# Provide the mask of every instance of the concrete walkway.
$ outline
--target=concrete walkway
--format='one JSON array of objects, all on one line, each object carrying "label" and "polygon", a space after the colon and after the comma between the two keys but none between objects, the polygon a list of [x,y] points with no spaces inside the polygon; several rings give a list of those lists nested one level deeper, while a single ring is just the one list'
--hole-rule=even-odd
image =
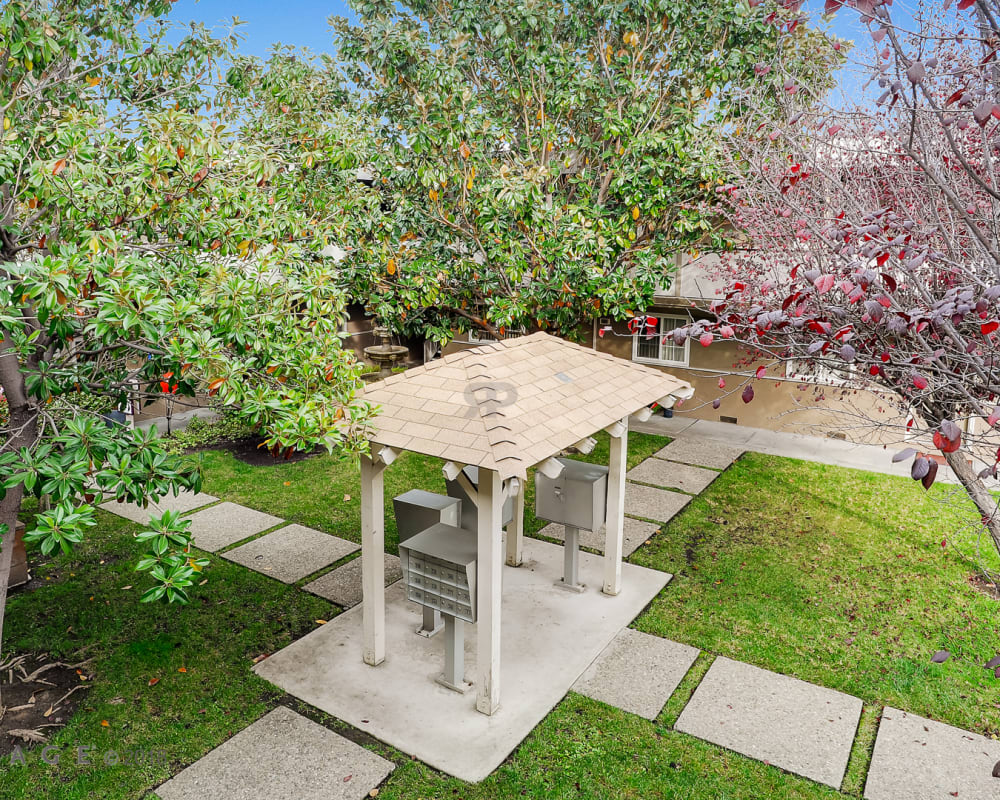
[{"label": "concrete walkway", "polygon": [[[892,455],[910,445],[903,444],[887,446],[855,443],[837,439],[763,429],[684,417],[665,418],[661,416],[654,416],[645,422],[631,421],[630,430],[701,442],[714,442],[738,446],[748,451],[891,475],[909,477],[912,461],[892,463]],[[936,478],[937,482],[954,484],[958,483],[952,469],[942,465]],[[992,488],[1000,487],[998,481],[990,481]]]},{"label": "concrete walkway", "polygon": [[[722,657],[715,659],[679,715],[675,729],[840,790],[854,745],[863,703],[858,698]],[[630,552],[657,533],[746,450],[883,473],[908,475],[908,467],[891,464],[891,453],[883,448],[703,421],[657,418],[631,425],[634,430],[670,436],[673,441],[627,473],[626,509],[631,525]],[[190,510],[199,543],[233,561],[322,596],[337,597],[345,607],[358,601],[360,577],[356,562],[342,560],[358,547],[350,542],[203,494],[165,499],[160,507]],[[275,726],[298,732],[300,748],[329,739],[321,748],[338,750],[333,772],[347,774],[331,797],[362,798],[388,775],[392,765],[287,710],[272,713],[180,773],[160,789],[165,800],[205,796],[299,798],[330,784],[328,773],[302,785],[282,768],[259,769],[260,752],[288,737]],[[994,763],[1000,768],[1000,742],[887,707],[882,712],[864,795],[869,800],[946,800],[951,797],[1000,798],[1000,779],[991,777]],[[575,691],[649,719],[656,719],[700,653],[687,645],[623,628],[591,662],[578,667]],[[452,773],[471,780],[481,780],[499,763],[493,752],[478,765],[466,760]],[[150,510],[108,503],[103,508],[143,524],[148,521]],[[365,704],[338,715],[367,729],[373,709]],[[271,657],[257,670],[281,686],[280,658]],[[517,738],[501,748],[509,752],[541,718],[518,725]],[[449,761],[431,757],[417,746],[407,749],[448,772]],[[563,539],[561,526],[549,525],[539,533],[549,539]],[[596,550],[603,545],[603,536],[590,534],[582,542]],[[343,699],[334,691],[330,703],[311,701],[329,711]],[[245,794],[226,794],[238,785]],[[409,642],[412,623],[403,624]],[[559,698],[551,697],[543,702],[548,708]],[[317,590],[322,582],[337,590]],[[403,601],[400,608],[416,613]]]}]

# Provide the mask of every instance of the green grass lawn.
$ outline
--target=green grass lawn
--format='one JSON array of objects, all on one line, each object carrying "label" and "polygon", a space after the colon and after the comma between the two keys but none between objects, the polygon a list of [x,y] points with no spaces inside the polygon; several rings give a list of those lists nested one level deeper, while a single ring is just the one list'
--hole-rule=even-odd
[{"label": "green grass lawn", "polygon": [[[570,693],[491,778],[476,786],[465,785],[373,740],[367,745],[399,765],[378,796],[392,798],[663,798],[690,800],[838,797],[839,793],[675,732],[671,725],[715,653],[859,695],[868,708],[845,786],[850,794],[860,794],[878,707],[887,703],[986,734],[997,734],[1000,682],[979,666],[998,650],[998,605],[967,585],[970,566],[940,544],[955,519],[936,502],[946,491],[936,487],[929,495],[910,481],[748,453],[631,560],[676,575],[635,627],[697,646],[706,651],[655,723]],[[100,527],[75,554],[34,566],[46,586],[10,598],[6,647],[92,661],[93,680],[76,715],[51,738],[64,754],[59,767],[43,764],[38,749],[27,753],[27,766],[0,764],[0,797],[60,800],[142,798],[156,785],[265,713],[282,695],[251,672],[252,658],[279,649],[339,612],[329,603],[215,556],[193,603],[188,608],[139,605],[141,577],[131,570],[137,554],[132,523],[102,513]],[[351,465],[326,456],[265,468],[249,467],[223,452],[207,452],[205,491],[357,542],[359,523],[358,482]],[[444,491],[438,460],[405,454],[386,472],[386,500],[412,487]],[[78,744],[121,751],[166,751],[167,765],[75,767],[72,749]],[[659,437],[631,435],[630,466],[665,444]],[[343,724],[292,701],[292,706],[340,731]],[[930,665],[930,654],[943,647],[954,654],[944,665]],[[387,515],[387,549],[395,550],[391,506]],[[607,459],[606,437],[590,459]],[[543,525],[532,517],[525,524],[529,534]]]}]

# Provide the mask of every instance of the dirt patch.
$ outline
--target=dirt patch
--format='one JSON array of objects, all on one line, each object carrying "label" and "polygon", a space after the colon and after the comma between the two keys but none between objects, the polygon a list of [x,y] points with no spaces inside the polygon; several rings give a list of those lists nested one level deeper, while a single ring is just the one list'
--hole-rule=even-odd
[{"label": "dirt patch", "polygon": [[91,676],[86,663],[72,664],[54,661],[46,656],[7,656],[0,668],[0,692],[4,706],[0,720],[0,756],[9,755],[17,745],[23,750],[46,741],[55,729],[63,727],[75,711],[90,685]]},{"label": "dirt patch", "polygon": [[252,466],[274,466],[280,464],[298,462],[323,452],[323,447],[318,447],[311,451],[295,451],[291,453],[282,453],[276,456],[263,444],[264,440],[259,437],[248,437],[242,439],[218,441],[198,448],[192,448],[187,452],[197,452],[203,450],[220,450],[231,453],[237,460]]},{"label": "dirt patch", "polygon": [[971,586],[980,593],[984,594],[994,600],[1000,600],[1000,595],[995,584],[988,580],[978,573],[973,573],[968,577],[968,581]]}]

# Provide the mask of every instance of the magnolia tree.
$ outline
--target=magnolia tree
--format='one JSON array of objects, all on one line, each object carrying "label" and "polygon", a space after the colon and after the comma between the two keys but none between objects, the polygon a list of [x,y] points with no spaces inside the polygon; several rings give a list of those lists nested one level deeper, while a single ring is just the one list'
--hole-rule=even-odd
[{"label": "magnolia tree", "polygon": [[838,58],[823,35],[780,6],[750,7],[741,2],[681,3],[670,0],[644,0],[615,6],[581,0],[570,3],[466,0],[443,4],[358,0],[352,4],[360,22],[333,19],[346,72],[371,103],[380,145],[371,163],[375,190],[383,200],[383,214],[366,220],[356,234],[357,248],[346,265],[355,296],[365,298],[377,316],[395,329],[447,342],[457,329],[481,328],[496,336],[511,328],[535,326],[567,334],[594,317],[624,318],[648,304],[656,287],[667,284],[674,254],[714,233],[699,203],[716,197],[715,121],[733,109],[722,88],[749,80],[758,62],[782,56],[799,81],[824,83]]},{"label": "magnolia tree", "polygon": [[[46,552],[71,549],[95,523],[95,505],[108,499],[145,503],[171,492],[200,488],[197,466],[165,454],[155,434],[124,428],[101,415],[131,397],[213,395],[261,429],[275,452],[318,445],[356,451],[368,409],[354,399],[359,367],[340,345],[343,298],[331,260],[316,257],[346,207],[367,202],[353,181],[355,157],[362,149],[350,120],[341,113],[345,93],[329,66],[279,51],[268,64],[229,57],[234,37],[215,38],[197,25],[168,45],[169,26],[158,21],[170,2],[13,2],[0,8],[0,105],[3,131],[0,152],[0,381],[11,418],[0,439],[0,630],[18,513],[26,493],[49,498],[49,508],[36,515],[25,537]],[[188,523],[166,512],[138,536],[150,548],[139,564],[154,580],[143,600],[183,601],[201,562],[191,556]]]},{"label": "magnolia tree", "polygon": [[[985,533],[1000,552],[1000,512],[986,482],[997,477],[1000,376],[1000,245],[998,239],[997,127],[1000,114],[996,58],[1000,42],[1000,2],[966,0],[921,6],[913,15],[899,16],[887,1],[830,2],[828,13],[856,14],[872,34],[871,60],[859,62],[867,72],[866,92],[857,107],[831,109],[794,80],[780,59],[758,64],[756,81],[739,93],[746,117],[731,126],[726,156],[731,181],[718,189],[727,224],[736,231],[737,248],[721,260],[720,274],[729,286],[711,306],[715,319],[694,323],[675,334],[708,346],[717,338],[738,340],[764,359],[797,361],[815,372],[832,372],[852,386],[885,392],[898,406],[901,436],[926,435],[926,449],[940,451],[976,506]],[[928,488],[936,478],[937,460],[908,447],[894,456],[897,461],[912,459],[912,477]],[[786,92],[783,119],[755,111],[776,84]],[[751,403],[758,374],[736,389]],[[986,463],[972,467],[970,454]],[[884,428],[894,423],[870,421]]]}]

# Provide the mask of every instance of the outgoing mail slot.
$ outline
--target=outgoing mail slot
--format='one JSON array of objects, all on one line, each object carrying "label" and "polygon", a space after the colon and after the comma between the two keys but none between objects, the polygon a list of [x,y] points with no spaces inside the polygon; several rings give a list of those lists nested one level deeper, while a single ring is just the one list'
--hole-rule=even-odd
[{"label": "outgoing mail slot", "polygon": [[606,522],[607,487],[609,470],[607,466],[597,465],[565,458],[558,458],[565,468],[556,479],[549,478],[539,471],[535,474],[536,497],[536,516],[544,520],[590,531],[596,531]]}]

